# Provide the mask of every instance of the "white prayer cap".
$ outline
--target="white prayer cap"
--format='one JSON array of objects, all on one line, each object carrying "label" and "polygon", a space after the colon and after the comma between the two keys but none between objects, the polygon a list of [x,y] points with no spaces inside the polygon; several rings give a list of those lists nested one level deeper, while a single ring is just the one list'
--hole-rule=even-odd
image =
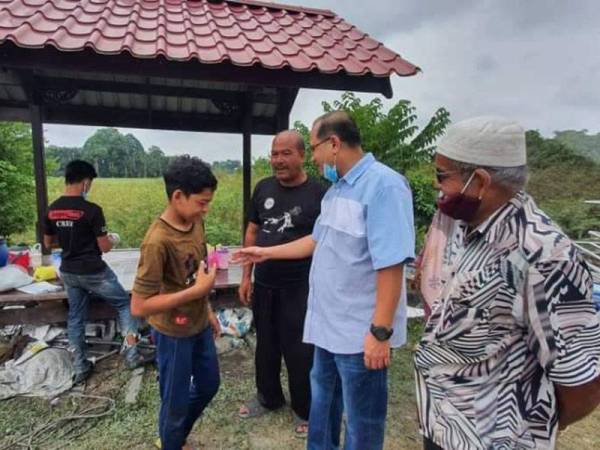
[{"label": "white prayer cap", "polygon": [[448,127],[446,134],[441,138],[437,146],[437,153],[453,160],[475,165],[498,167],[511,167],[522,166],[526,164],[525,130],[516,122],[500,117],[482,116],[461,121]]}]

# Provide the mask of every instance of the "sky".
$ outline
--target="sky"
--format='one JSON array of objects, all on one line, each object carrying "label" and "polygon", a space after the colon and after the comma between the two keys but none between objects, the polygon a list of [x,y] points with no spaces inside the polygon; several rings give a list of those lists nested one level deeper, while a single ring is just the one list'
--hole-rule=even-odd
[{"label": "sky", "polygon": [[[593,133],[600,133],[600,0],[371,0],[286,0],[282,3],[329,9],[421,68],[423,72],[413,77],[392,77],[394,96],[390,101],[381,97],[387,108],[401,99],[409,99],[417,108],[417,113],[423,125],[441,105],[449,110],[453,121],[480,115],[499,115],[518,120],[526,129],[536,129],[549,138],[555,130],[586,129]],[[156,144],[168,155],[190,153],[210,162],[229,159],[241,159],[242,135],[119,129],[125,133],[133,133],[146,148]],[[321,102],[339,99],[341,92],[301,89],[291,114],[290,124],[299,119],[308,125],[322,113]],[[96,131],[93,127],[54,125],[46,124],[45,137],[49,145],[80,146]],[[272,136],[255,136],[252,141],[253,157],[268,155]],[[359,94],[366,102],[375,95]]]}]

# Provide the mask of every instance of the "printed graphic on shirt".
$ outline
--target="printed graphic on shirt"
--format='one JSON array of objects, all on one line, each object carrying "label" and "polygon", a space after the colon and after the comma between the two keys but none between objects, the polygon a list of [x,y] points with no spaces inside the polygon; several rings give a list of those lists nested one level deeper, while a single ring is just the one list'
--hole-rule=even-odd
[{"label": "printed graphic on shirt", "polygon": [[[285,229],[294,228],[293,217],[299,216],[302,212],[302,208],[300,206],[296,206],[288,211],[284,212],[281,216],[277,217],[273,217],[267,218],[263,221],[262,231],[266,233],[274,233],[272,232],[283,233]],[[265,204],[266,207],[266,201]]]},{"label": "printed graphic on shirt", "polygon": [[266,199],[264,203],[264,208],[267,210],[271,209],[275,204],[274,198],[270,197]]},{"label": "printed graphic on shirt", "polygon": [[79,210],[67,209],[58,209],[49,211],[48,216],[50,220],[68,220],[72,221],[77,220],[84,216],[84,211]]}]

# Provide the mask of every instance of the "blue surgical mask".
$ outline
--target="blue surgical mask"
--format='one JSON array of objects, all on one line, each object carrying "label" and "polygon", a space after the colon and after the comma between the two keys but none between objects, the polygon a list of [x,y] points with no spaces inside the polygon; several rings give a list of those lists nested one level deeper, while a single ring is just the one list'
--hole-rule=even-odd
[{"label": "blue surgical mask", "polygon": [[84,184],[83,189],[81,195],[84,200],[88,199],[87,198],[89,193],[88,189],[88,185],[86,184]]},{"label": "blue surgical mask", "polygon": [[325,163],[324,162],[323,171],[323,177],[329,181],[334,184],[339,180],[339,176],[337,171],[336,162],[336,154],[334,157],[334,164],[332,165]]}]

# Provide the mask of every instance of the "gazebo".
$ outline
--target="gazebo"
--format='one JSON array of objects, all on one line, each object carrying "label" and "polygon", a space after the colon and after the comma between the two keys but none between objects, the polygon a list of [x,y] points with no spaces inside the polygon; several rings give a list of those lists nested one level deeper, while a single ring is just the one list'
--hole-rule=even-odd
[{"label": "gazebo", "polygon": [[245,218],[250,198],[251,134],[270,135],[289,127],[289,115],[300,87],[381,93],[388,98],[392,96],[390,75],[412,76],[420,69],[330,11],[249,0],[0,0],[0,121],[29,121],[32,125],[39,239],[41,231],[39,225],[47,207],[47,186],[45,173],[43,123],[51,123],[212,132],[239,133],[243,134],[243,197]]}]

